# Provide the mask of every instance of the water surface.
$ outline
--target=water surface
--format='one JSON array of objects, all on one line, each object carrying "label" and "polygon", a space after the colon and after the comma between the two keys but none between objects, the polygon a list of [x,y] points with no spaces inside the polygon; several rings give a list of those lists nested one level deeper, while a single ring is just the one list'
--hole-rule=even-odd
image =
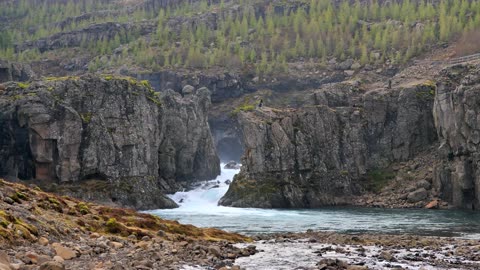
[{"label": "water surface", "polygon": [[423,235],[446,236],[459,236],[471,238],[480,238],[480,212],[453,210],[400,209],[361,208],[349,207],[332,207],[317,209],[293,209],[285,210],[223,207],[217,205],[219,199],[224,195],[228,188],[224,180],[232,180],[238,170],[230,170],[222,169],[222,174],[214,180],[206,182],[199,188],[186,192],[178,192],[169,196],[181,206],[175,209],[165,209],[155,210],[149,212],[163,218],[175,220],[185,224],[191,224],[201,227],[213,227],[229,231],[252,235],[262,233],[291,232],[303,232],[309,229],[316,230],[341,232],[346,233],[389,233],[398,234],[403,233]]}]

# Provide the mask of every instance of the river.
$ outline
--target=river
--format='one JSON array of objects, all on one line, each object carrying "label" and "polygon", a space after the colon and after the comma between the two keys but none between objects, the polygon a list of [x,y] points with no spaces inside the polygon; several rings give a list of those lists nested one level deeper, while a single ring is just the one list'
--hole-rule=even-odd
[{"label": "river", "polygon": [[215,180],[203,182],[197,189],[186,192],[178,192],[169,196],[181,206],[179,208],[154,210],[148,212],[164,218],[178,221],[185,224],[191,224],[201,227],[214,227],[228,231],[251,235],[263,233],[290,232],[302,232],[310,229],[314,230],[331,231],[346,233],[369,233],[408,234],[442,236],[451,236],[480,239],[480,212],[452,210],[402,209],[391,209],[344,207],[327,207],[319,209],[291,209],[285,210],[223,207],[217,205],[220,198],[226,193],[228,186],[224,181],[231,180],[238,170],[224,169],[222,163],[222,173]]}]

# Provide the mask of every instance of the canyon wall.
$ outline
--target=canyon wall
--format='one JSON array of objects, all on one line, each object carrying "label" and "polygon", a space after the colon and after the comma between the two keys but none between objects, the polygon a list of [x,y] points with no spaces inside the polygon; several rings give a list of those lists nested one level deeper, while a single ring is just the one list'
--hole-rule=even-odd
[{"label": "canyon wall", "polygon": [[457,207],[471,209],[480,209],[480,109],[480,66],[470,66],[456,66],[443,70],[438,79],[437,94],[435,98],[434,114],[440,145],[439,151],[442,159],[435,168],[435,184],[443,198],[447,200]]},{"label": "canyon wall", "polygon": [[44,81],[36,81],[30,84],[12,83],[5,84],[5,90],[0,92],[0,175],[13,179],[29,180],[36,179],[39,184],[50,182],[58,185],[60,192],[91,200],[102,200],[140,209],[175,207],[175,203],[161,193],[165,191],[175,191],[188,181],[211,179],[220,173],[218,160],[208,125],[208,111],[210,104],[210,92],[205,88],[194,90],[183,97],[179,94],[168,90],[162,93],[155,93],[148,83],[136,81],[130,78],[100,77],[88,75],[78,78],[49,78]]},{"label": "canyon wall", "polygon": [[394,89],[365,90],[351,83],[332,84],[317,91],[311,97],[312,102],[299,109],[283,109],[262,108],[249,112],[239,112],[238,120],[243,132],[245,150],[241,172],[235,178],[228,191],[219,203],[223,205],[242,207],[280,207],[285,208],[316,207],[328,205],[348,204],[352,196],[362,192],[361,181],[371,169],[386,167],[393,162],[411,159],[418,153],[432,145],[437,139],[432,113],[435,85],[428,81],[415,84],[400,86]]}]

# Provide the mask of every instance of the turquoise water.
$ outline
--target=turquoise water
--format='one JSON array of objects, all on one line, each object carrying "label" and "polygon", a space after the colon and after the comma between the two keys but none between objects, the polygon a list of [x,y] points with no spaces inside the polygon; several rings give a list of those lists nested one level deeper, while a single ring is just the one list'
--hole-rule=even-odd
[{"label": "turquoise water", "polygon": [[224,181],[232,178],[238,171],[224,169],[219,177],[213,181],[205,182],[203,186],[188,192],[179,192],[169,197],[180,203],[180,207],[175,209],[165,209],[150,211],[151,213],[167,219],[177,220],[182,223],[203,227],[213,227],[229,231],[252,235],[262,233],[291,232],[302,232],[310,229],[315,230],[330,231],[350,233],[388,233],[399,234],[403,233],[423,235],[444,236],[458,236],[480,239],[480,212],[452,210],[397,209],[364,208],[342,207],[333,207],[318,209],[298,209],[280,210],[270,209],[236,208],[217,206],[218,201],[228,188]]}]

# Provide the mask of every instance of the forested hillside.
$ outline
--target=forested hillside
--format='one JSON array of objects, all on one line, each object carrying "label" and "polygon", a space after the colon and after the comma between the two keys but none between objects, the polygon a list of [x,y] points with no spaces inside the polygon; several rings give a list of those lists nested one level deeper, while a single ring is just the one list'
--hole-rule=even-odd
[{"label": "forested hillside", "polygon": [[[361,65],[390,63],[401,64],[424,52],[468,33],[480,26],[480,0],[400,1],[342,1],[322,0],[300,1],[270,1],[242,0],[238,2],[191,1],[183,1],[172,3],[157,1],[101,1],[19,0],[0,2],[1,33],[0,38],[0,58],[21,61],[30,61],[61,56],[83,55],[89,58],[88,71],[95,71],[126,65],[148,70],[157,70],[167,68],[208,68],[219,67],[231,69],[252,68],[259,74],[287,71],[288,63],[301,61],[324,65],[334,56],[337,60],[356,59]],[[114,31],[108,25],[108,33],[98,34],[100,28],[112,22],[116,23]],[[75,43],[67,39],[75,36]]]}]

